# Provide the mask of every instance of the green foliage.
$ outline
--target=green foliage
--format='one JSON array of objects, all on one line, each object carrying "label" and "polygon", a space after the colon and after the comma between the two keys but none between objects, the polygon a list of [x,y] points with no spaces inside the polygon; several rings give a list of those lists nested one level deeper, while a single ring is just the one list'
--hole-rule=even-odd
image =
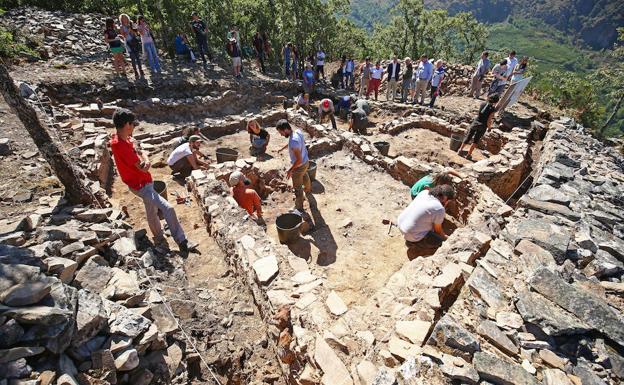
[{"label": "green foliage", "polygon": [[14,33],[5,29],[4,27],[0,26],[0,58],[5,59],[12,59],[16,58],[20,56],[27,56],[33,58],[39,57],[38,54],[26,45],[17,41],[15,38]]}]

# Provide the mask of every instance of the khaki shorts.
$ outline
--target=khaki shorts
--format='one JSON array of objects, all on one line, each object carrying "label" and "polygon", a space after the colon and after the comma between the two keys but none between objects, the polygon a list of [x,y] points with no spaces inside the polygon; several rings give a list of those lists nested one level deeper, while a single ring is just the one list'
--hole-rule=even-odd
[{"label": "khaki shorts", "polygon": [[232,57],[232,65],[235,66],[240,66],[241,64],[241,58],[239,57]]}]

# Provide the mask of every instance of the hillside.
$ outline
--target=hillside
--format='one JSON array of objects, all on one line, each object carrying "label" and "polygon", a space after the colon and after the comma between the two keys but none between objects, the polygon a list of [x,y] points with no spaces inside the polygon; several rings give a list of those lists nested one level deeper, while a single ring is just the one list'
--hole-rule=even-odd
[{"label": "hillside", "polygon": [[[479,21],[490,23],[499,23],[507,20],[509,16],[527,18],[538,19],[562,32],[569,34],[595,49],[611,48],[617,37],[616,28],[624,25],[624,2],[616,0],[605,0],[589,1],[567,0],[550,1],[540,0],[425,0],[425,6],[433,8],[448,9],[451,14],[464,11],[473,13]],[[370,30],[376,21],[382,23],[388,21],[391,10],[399,0],[352,0],[350,17],[358,24]]]}]

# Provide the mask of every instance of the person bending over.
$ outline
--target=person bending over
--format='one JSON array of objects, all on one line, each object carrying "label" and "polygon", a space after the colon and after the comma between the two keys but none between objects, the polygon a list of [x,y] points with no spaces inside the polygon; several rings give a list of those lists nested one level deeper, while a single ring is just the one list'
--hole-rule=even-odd
[{"label": "person bending over", "polygon": [[250,216],[256,221],[261,222],[262,220],[262,213],[261,200],[257,192],[251,188],[246,187],[251,183],[240,171],[235,171],[230,174],[229,180],[229,184],[232,188],[232,196],[241,208],[245,209]]},{"label": "person bending over", "polygon": [[410,193],[412,201],[421,192],[425,190],[429,190],[435,186],[444,185],[452,185],[452,175],[463,179],[463,175],[456,171],[450,168],[445,170],[434,175],[430,174],[427,175],[418,180],[411,188]]},{"label": "person bending over", "polygon": [[329,118],[332,124],[332,128],[336,131],[337,127],[334,115],[335,110],[333,102],[329,98],[321,99],[318,109],[319,120],[319,124],[322,124],[325,119]]},{"label": "person bending over", "polygon": [[254,119],[250,119],[247,123],[247,130],[250,136],[250,141],[252,148],[252,155],[264,155],[268,146],[270,138],[270,134],[266,130],[261,128],[260,124]]},{"label": "person bending over", "polygon": [[493,94],[488,97],[488,101],[481,104],[479,110],[477,117],[474,119],[464,140],[457,152],[460,156],[466,144],[472,140],[473,142],[466,157],[467,159],[471,159],[472,153],[487,130],[491,127],[496,111],[496,104],[499,100],[498,94]]},{"label": "person bending over", "polygon": [[197,135],[191,135],[188,142],[181,144],[173,150],[166,163],[170,166],[173,175],[179,175],[180,178],[185,178],[191,175],[192,171],[195,170],[208,167],[208,163],[200,160],[199,158],[201,153],[200,148],[202,141],[201,137]]}]

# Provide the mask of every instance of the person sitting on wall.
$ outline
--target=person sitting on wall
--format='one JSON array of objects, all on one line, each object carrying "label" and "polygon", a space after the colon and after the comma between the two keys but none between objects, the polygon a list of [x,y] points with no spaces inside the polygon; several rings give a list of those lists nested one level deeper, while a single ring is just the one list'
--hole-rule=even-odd
[{"label": "person sitting on wall", "polygon": [[452,175],[463,179],[463,175],[456,171],[448,167],[447,169],[434,175],[429,174],[419,179],[411,188],[410,192],[412,201],[421,191],[428,190],[436,186],[445,184],[452,185]]},{"label": "person sitting on wall", "polygon": [[363,99],[359,99],[352,105],[352,109],[349,120],[349,130],[357,133],[364,134],[366,133],[366,128],[368,125],[368,119],[367,117],[370,111],[370,107],[367,100]]},{"label": "person sitting on wall", "polygon": [[448,238],[442,226],[445,216],[445,208],[449,201],[455,199],[455,193],[453,187],[449,185],[440,185],[428,190],[423,190],[416,197],[400,215],[397,220],[397,226],[403,235],[410,254],[410,250],[418,252],[432,252],[440,246],[442,242]]},{"label": "person sitting on wall", "polygon": [[336,131],[337,127],[334,115],[335,110],[334,105],[331,99],[326,98],[321,100],[318,109],[319,120],[319,124],[322,124],[325,118],[329,118],[332,124],[332,128]]},{"label": "person sitting on wall", "polygon": [[173,175],[179,175],[180,178],[185,178],[191,175],[191,171],[208,167],[208,163],[200,160],[199,157],[199,151],[202,141],[201,136],[193,135],[189,137],[189,142],[181,144],[171,153],[166,163],[170,166]]},{"label": "person sitting on wall", "polygon": [[457,152],[460,156],[466,144],[472,140],[473,142],[467,154],[466,158],[470,160],[472,156],[472,153],[485,133],[492,125],[496,111],[496,105],[499,100],[499,94],[493,94],[488,96],[488,100],[480,105],[478,115],[471,124],[470,128],[460,147]]},{"label": "person sitting on wall", "polygon": [[229,184],[232,188],[232,196],[241,208],[245,209],[250,216],[255,220],[259,222],[263,222],[262,215],[261,199],[258,194],[254,189],[248,187],[250,183],[249,179],[245,178],[243,174],[239,171],[235,171],[230,174],[229,180]]},{"label": "person sitting on wall", "polygon": [[247,123],[247,130],[250,136],[250,140],[252,151],[252,155],[259,156],[265,154],[270,138],[270,134],[266,130],[261,128],[260,124],[254,119],[250,119]]}]

